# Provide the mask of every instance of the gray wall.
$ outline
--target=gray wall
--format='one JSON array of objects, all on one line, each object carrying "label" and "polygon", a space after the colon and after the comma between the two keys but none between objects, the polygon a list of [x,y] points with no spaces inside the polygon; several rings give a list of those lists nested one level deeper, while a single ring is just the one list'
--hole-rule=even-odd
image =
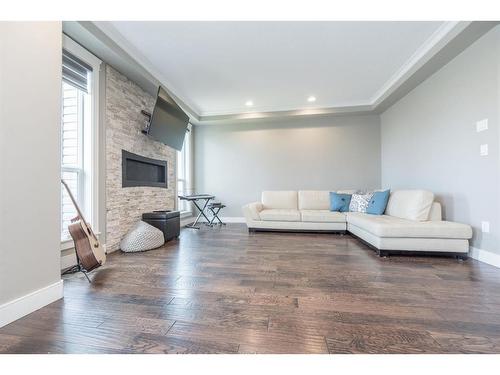
[{"label": "gray wall", "polygon": [[[496,27],[381,115],[382,151],[382,186],[394,188],[423,188],[433,191],[444,206],[444,215],[446,219],[472,224],[474,228],[472,246],[500,254],[499,244],[499,131],[498,127],[500,102],[499,89],[500,55],[500,27]],[[489,130],[480,133],[476,133],[476,122],[485,118],[489,118]],[[481,234],[481,221],[490,221],[490,234]],[[480,144],[489,144],[489,156],[479,156]]]},{"label": "gray wall", "polygon": [[195,191],[201,193],[211,193],[228,206],[224,211],[223,216],[242,217],[241,206],[252,201],[260,200],[261,190],[329,190],[353,188],[380,188],[380,128],[378,115],[364,116],[301,118],[276,120],[272,121],[240,124],[196,125],[194,141],[195,151],[194,155]]},{"label": "gray wall", "polygon": [[0,113],[0,237],[3,241],[0,245],[0,305],[60,281],[60,196],[61,192],[60,167],[61,47],[61,22],[0,22]]}]

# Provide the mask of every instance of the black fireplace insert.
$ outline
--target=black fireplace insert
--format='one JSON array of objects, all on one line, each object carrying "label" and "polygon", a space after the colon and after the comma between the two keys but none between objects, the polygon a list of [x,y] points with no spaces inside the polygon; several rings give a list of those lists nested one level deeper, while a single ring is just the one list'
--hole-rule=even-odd
[{"label": "black fireplace insert", "polygon": [[152,159],[123,150],[122,151],[122,187],[132,187],[143,186],[167,188],[168,187],[167,178],[167,161]]}]

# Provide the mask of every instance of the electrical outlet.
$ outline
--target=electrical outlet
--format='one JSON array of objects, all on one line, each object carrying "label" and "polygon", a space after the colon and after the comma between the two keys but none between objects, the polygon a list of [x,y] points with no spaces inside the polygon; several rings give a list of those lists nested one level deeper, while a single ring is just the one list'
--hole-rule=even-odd
[{"label": "electrical outlet", "polygon": [[487,130],[488,130],[488,119],[483,119],[483,120],[476,122],[476,130],[477,132],[481,132]]},{"label": "electrical outlet", "polygon": [[489,233],[489,222],[485,221],[482,221],[481,224],[482,232],[485,233]]},{"label": "electrical outlet", "polygon": [[488,144],[483,144],[481,145],[480,146],[480,155],[483,156],[487,156],[488,154]]}]

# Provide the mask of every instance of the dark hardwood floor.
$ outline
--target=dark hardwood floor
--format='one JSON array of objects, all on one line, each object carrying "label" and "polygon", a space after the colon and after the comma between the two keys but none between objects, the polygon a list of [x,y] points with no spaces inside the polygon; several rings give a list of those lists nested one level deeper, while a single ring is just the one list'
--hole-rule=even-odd
[{"label": "dark hardwood floor", "polygon": [[473,260],[462,262],[450,258],[406,257],[378,258],[373,251],[349,235],[264,233],[248,233],[244,224],[230,224],[222,228],[183,229],[179,240],[153,251],[134,254],[112,253],[105,266],[91,274],[91,285],[80,275],[65,276],[65,298],[0,329],[0,352],[7,353],[500,353],[500,270]]}]

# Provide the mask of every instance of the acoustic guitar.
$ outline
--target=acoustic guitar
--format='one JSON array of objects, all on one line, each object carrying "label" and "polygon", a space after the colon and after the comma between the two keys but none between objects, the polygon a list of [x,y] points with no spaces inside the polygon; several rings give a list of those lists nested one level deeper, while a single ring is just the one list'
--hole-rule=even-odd
[{"label": "acoustic guitar", "polygon": [[71,200],[77,211],[78,216],[71,220],[73,222],[67,227],[74,242],[77,258],[81,267],[85,272],[89,272],[102,265],[106,262],[106,254],[103,248],[100,244],[90,225],[86,221],[80,209],[67,184],[64,180],[60,180],[66,189]]}]

